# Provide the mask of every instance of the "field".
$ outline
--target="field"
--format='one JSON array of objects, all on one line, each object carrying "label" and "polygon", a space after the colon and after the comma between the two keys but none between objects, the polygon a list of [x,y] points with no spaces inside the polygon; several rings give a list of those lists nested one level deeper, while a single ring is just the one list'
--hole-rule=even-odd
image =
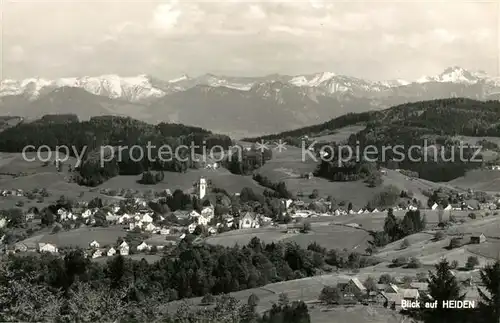
[{"label": "field", "polygon": [[137,182],[142,176],[119,176],[112,178],[99,186],[99,188],[119,190],[119,189],[126,188],[144,191],[151,189],[156,191],[160,190],[169,189],[173,192],[176,188],[185,191],[193,190],[193,185],[198,181],[200,177],[204,177],[212,182],[215,187],[224,189],[229,193],[239,193],[243,188],[248,187],[252,188],[256,192],[263,192],[264,188],[257,183],[249,176],[241,176],[233,174],[224,168],[220,168],[216,170],[200,169],[190,170],[186,173],[168,172],[164,172],[165,177],[163,181],[155,185],[144,185]]},{"label": "field", "polygon": [[333,131],[333,133],[323,135],[319,135],[309,138],[318,142],[333,142],[340,143],[346,141],[349,137],[351,135],[359,132],[365,129],[367,127],[363,125],[352,125],[354,126],[349,126],[337,129]]},{"label": "field", "polygon": [[49,243],[56,244],[60,248],[71,247],[88,248],[90,243],[95,240],[99,242],[102,247],[115,245],[118,239],[126,236],[126,232],[123,228],[123,226],[112,226],[107,228],[93,227],[84,227],[69,231],[62,231],[54,234],[50,233],[44,234],[39,234],[22,241],[26,243]]},{"label": "field", "polygon": [[216,244],[231,247],[236,244],[240,245],[246,245],[253,237],[257,237],[262,241],[268,243],[280,241],[287,242],[294,242],[305,248],[311,243],[316,242],[322,246],[331,249],[335,248],[342,249],[346,248],[351,250],[359,248],[364,251],[367,242],[369,238],[369,234],[365,231],[344,226],[328,225],[328,223],[312,223],[312,231],[308,233],[287,234],[284,229],[272,228],[267,228],[240,230],[232,231],[220,234],[205,240],[210,244]]},{"label": "field", "polygon": [[480,191],[491,192],[500,192],[500,171],[494,170],[474,170],[466,173],[465,176],[457,178],[445,184],[466,189],[471,189]]},{"label": "field", "polygon": [[436,189],[445,184],[439,184],[420,179],[412,179],[396,171],[387,170],[385,175],[383,176],[384,182],[383,186],[371,188],[361,181],[353,182],[333,182],[326,179],[315,177],[309,179],[301,178],[302,174],[314,172],[318,163],[308,156],[302,159],[302,148],[289,147],[281,152],[273,151],[273,159],[269,161],[262,167],[258,171],[258,173],[269,178],[272,182],[285,182],[288,189],[295,194],[301,192],[307,197],[314,189],[318,190],[320,195],[325,197],[329,195],[334,196],[336,200],[340,201],[344,200],[353,203],[354,207],[363,208],[379,192],[383,190],[385,185],[394,185],[399,189],[413,192],[415,198],[425,204],[427,203],[427,199],[422,193],[422,191]]}]

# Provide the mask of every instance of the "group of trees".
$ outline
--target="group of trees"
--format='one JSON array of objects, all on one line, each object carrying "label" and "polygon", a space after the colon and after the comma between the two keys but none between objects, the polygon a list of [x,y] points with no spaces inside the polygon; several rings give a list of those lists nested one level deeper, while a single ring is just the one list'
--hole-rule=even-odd
[{"label": "group of trees", "polygon": [[[43,308],[40,313],[31,315],[44,315],[45,311],[63,312],[69,315],[84,315],[77,311],[72,314],[70,308],[87,299],[81,306],[101,305],[95,311],[111,310],[106,306],[111,306],[111,299],[116,302],[139,303],[147,300],[153,302],[165,302],[209,294],[218,295],[261,286],[269,283],[301,278],[314,275],[328,263],[332,266],[357,268],[375,264],[370,259],[354,252],[327,250],[316,244],[311,244],[306,250],[293,243],[263,243],[257,238],[253,238],[247,246],[226,248],[220,246],[194,245],[189,242],[183,242],[178,246],[168,250],[168,254],[157,262],[149,263],[145,260],[137,261],[118,255],[101,264],[85,258],[82,250],[74,250],[67,253],[63,258],[48,254],[37,256],[22,256],[10,255],[1,270],[0,281],[0,312],[4,315],[27,319],[22,312],[29,309],[19,307],[21,303],[37,308]],[[269,318],[279,314],[271,312]],[[11,298],[7,297],[8,293],[14,293]],[[264,322],[277,322],[272,320]]]},{"label": "group of trees", "polygon": [[[369,187],[375,187],[381,185],[383,181],[381,174],[375,163],[362,161],[358,161],[356,156],[350,158],[350,160],[340,163],[337,159],[330,160],[322,159],[314,173],[314,176],[325,178],[334,181],[353,181],[364,180]],[[349,156],[341,156],[338,158],[345,158]]]},{"label": "group of trees", "polygon": [[[92,117],[89,121],[80,122],[71,118],[60,118],[55,121],[50,118],[44,118],[31,123],[23,123],[5,130],[0,135],[0,144],[5,152],[20,152],[29,145],[36,147],[47,145],[54,151],[59,147],[68,147],[70,155],[75,156],[83,152],[83,159],[80,167],[76,169],[79,174],[74,179],[82,185],[95,186],[118,174],[138,175],[147,170],[185,171],[188,167],[196,167],[191,150],[191,146],[198,155],[203,152],[203,147],[209,149],[218,144],[227,150],[232,144],[230,137],[214,134],[201,128],[168,123],[153,125],[126,117],[108,116]],[[105,157],[100,154],[112,154],[112,159],[103,163]],[[103,148],[115,147],[114,151]],[[170,149],[159,149],[166,146]]]},{"label": "group of trees", "polygon": [[407,211],[404,217],[400,220],[395,217],[393,209],[389,209],[384,223],[384,227],[383,231],[373,232],[372,233],[373,240],[371,242],[372,247],[370,249],[383,246],[389,243],[403,238],[409,235],[420,232],[426,228],[426,219],[425,214],[421,215],[420,210],[413,210]]},{"label": "group of trees", "polygon": [[288,190],[285,183],[283,182],[276,183],[272,182],[269,178],[260,174],[253,174],[253,179],[261,185],[272,190],[276,193],[276,197],[281,198],[290,199],[288,198],[293,198],[293,194]]},{"label": "group of trees", "polygon": [[231,173],[241,175],[249,175],[253,173],[253,171],[263,166],[266,162],[272,158],[272,151],[268,148],[264,149],[260,149],[254,144],[249,150],[241,148],[234,151],[230,151],[230,155],[222,162],[223,166],[228,169]]}]

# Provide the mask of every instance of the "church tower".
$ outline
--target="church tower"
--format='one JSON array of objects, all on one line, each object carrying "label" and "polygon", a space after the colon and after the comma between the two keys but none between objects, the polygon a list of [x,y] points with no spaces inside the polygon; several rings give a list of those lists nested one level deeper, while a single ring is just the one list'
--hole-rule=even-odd
[{"label": "church tower", "polygon": [[205,178],[201,177],[198,184],[198,195],[200,200],[203,199],[206,194],[206,188],[207,184]]}]

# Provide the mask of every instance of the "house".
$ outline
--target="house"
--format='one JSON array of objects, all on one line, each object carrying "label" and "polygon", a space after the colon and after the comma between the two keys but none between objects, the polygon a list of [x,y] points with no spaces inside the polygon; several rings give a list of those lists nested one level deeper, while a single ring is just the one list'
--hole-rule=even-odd
[{"label": "house", "polygon": [[129,255],[129,249],[130,249],[128,244],[124,241],[120,244],[119,248],[120,254],[120,255],[124,256]]},{"label": "house", "polygon": [[180,210],[178,210],[173,213],[173,215],[179,220],[188,219],[189,217],[189,212],[184,211]]},{"label": "house", "polygon": [[142,216],[141,221],[141,222],[146,223],[151,223],[153,222],[153,218],[148,214],[146,214]]},{"label": "house", "polygon": [[482,243],[486,241],[486,239],[485,235],[481,233],[480,235],[472,235],[470,239],[470,243],[473,244],[478,244]]},{"label": "house", "polygon": [[191,218],[196,218],[200,217],[200,212],[199,214],[196,210],[192,210],[191,213],[190,211],[188,216]]},{"label": "house", "polygon": [[139,251],[143,251],[150,250],[150,246],[144,242],[141,243],[141,244],[137,246],[137,250]]},{"label": "house", "polygon": [[116,249],[114,249],[113,247],[111,248],[107,251],[107,256],[110,257],[115,255],[116,253]]},{"label": "house", "polygon": [[7,224],[7,220],[4,218],[0,218],[0,228],[2,228],[6,226]]},{"label": "house", "polygon": [[189,233],[193,233],[195,230],[197,226],[197,224],[198,223],[195,222],[191,223],[188,227],[188,231]]},{"label": "house", "polygon": [[198,224],[201,225],[207,226],[210,221],[214,218],[214,208],[211,206],[207,207],[205,207],[201,212],[200,216],[198,218]]},{"label": "house", "polygon": [[367,295],[367,290],[364,285],[360,282],[358,278],[355,277],[350,279],[347,283],[339,283],[338,286],[340,290],[341,290],[343,294],[344,300],[351,301],[356,301],[360,298],[368,296]]},{"label": "house", "polygon": [[440,206],[436,203],[435,203],[431,206],[431,210],[435,210]]},{"label": "house", "polygon": [[446,211],[452,210],[452,206],[453,205],[449,204],[443,209]]},{"label": "house", "polygon": [[164,235],[169,235],[170,233],[170,229],[166,228],[162,228],[159,232],[159,234]]},{"label": "house", "polygon": [[288,225],[287,226],[287,234],[293,234],[300,233],[302,226],[299,224],[290,224]]},{"label": "house", "polygon": [[100,246],[100,244],[95,240],[93,241],[89,244],[91,246],[89,247],[95,248],[99,248]]},{"label": "house", "polygon": [[217,232],[217,229],[214,227],[209,227],[208,229],[208,233],[213,235],[214,234],[218,233]]},{"label": "house", "polygon": [[239,223],[239,228],[242,229],[255,228],[259,227],[258,219],[256,214],[251,212],[247,212],[240,218]]},{"label": "house", "polygon": [[127,223],[132,217],[128,214],[124,214],[120,216],[117,222],[120,224]]},{"label": "house", "polygon": [[404,289],[400,290],[400,294],[401,294],[403,299],[405,300],[414,301],[418,300],[420,298],[420,294],[418,289],[408,288],[410,289]]},{"label": "house", "polygon": [[96,249],[92,255],[93,260],[94,259],[100,257],[102,257],[102,251],[99,249],[97,249],[97,251]]},{"label": "house", "polygon": [[19,242],[14,245],[14,251],[17,252],[27,252],[28,250],[28,249],[27,245],[21,242]]},{"label": "house", "polygon": [[33,220],[39,213],[39,211],[37,207],[31,207],[28,211],[26,215],[26,221],[28,222]]},{"label": "house", "polygon": [[39,253],[40,252],[56,253],[58,252],[58,248],[54,245],[49,243],[39,243],[38,246]]},{"label": "house", "polygon": [[157,229],[155,225],[153,223],[149,223],[149,224],[145,226],[144,230],[148,232],[152,232],[156,230]]}]

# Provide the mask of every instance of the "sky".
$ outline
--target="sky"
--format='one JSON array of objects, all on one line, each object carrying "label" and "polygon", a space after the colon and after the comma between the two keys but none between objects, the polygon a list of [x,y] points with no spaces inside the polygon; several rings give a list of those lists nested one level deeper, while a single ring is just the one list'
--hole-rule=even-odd
[{"label": "sky", "polygon": [[1,7],[2,15],[1,78],[21,79],[31,77],[55,78],[60,77],[110,74],[129,75],[148,74],[164,79],[172,79],[184,74],[196,76],[208,73],[237,76],[257,76],[277,73],[291,75],[321,72],[330,72],[374,80],[401,79],[414,80],[424,75],[437,75],[449,66],[459,66],[472,70],[482,70],[491,75],[499,75],[499,12],[497,3],[473,1],[381,1],[377,0],[357,1],[323,1],[319,0],[257,1],[226,0],[222,1],[174,0],[158,1],[146,0],[3,0]]}]

